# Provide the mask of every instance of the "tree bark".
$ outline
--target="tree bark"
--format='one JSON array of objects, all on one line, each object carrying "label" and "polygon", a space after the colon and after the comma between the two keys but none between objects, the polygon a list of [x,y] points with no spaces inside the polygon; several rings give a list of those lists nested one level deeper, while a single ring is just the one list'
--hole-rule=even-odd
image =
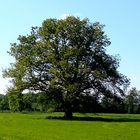
[{"label": "tree bark", "polygon": [[67,119],[72,119],[73,115],[72,114],[72,107],[70,102],[68,101],[66,101],[65,104],[65,112],[64,117]]}]

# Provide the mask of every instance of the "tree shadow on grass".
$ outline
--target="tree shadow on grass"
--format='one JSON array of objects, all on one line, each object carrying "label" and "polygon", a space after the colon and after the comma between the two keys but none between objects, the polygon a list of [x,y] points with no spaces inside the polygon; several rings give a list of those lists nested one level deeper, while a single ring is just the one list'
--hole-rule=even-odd
[{"label": "tree shadow on grass", "polygon": [[123,117],[119,118],[115,117],[117,118],[111,118],[97,117],[84,117],[74,116],[70,119],[64,118],[66,117],[58,116],[47,116],[46,119],[57,120],[63,120],[78,121],[94,121],[109,122],[140,122],[140,118],[129,118],[125,117],[127,118],[124,117],[122,118]]}]

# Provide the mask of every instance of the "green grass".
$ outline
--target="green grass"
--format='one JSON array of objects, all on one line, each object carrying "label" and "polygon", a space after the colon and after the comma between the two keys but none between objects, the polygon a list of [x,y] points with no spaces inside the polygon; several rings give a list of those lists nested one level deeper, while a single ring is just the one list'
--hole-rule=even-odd
[{"label": "green grass", "polygon": [[[63,113],[51,113],[47,114],[43,113],[31,113],[27,114],[13,113],[0,113],[0,140],[139,140],[140,138],[140,115],[136,115],[108,114],[82,114],[76,113],[74,118],[72,121],[68,120],[62,120]],[[50,119],[45,119],[47,118],[52,118]],[[48,116],[52,116],[53,117],[48,117]]]}]

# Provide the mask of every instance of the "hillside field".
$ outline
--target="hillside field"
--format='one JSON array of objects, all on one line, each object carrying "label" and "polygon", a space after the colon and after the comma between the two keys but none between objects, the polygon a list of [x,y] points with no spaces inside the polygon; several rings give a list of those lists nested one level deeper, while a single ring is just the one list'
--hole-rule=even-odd
[{"label": "hillside field", "polygon": [[140,115],[135,115],[113,114],[83,114],[75,113],[74,116],[75,116],[73,120],[66,120],[62,119],[63,113],[0,113],[0,140],[139,140],[140,138]]}]

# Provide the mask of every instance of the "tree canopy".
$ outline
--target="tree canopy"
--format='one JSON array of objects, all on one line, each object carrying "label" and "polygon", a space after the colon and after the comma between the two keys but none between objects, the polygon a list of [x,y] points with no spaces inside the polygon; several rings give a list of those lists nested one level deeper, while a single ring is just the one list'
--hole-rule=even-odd
[{"label": "tree canopy", "polygon": [[[33,27],[30,34],[25,36],[18,36],[18,41],[20,42],[11,44],[9,54],[15,58],[15,62],[7,69],[4,72],[4,76],[12,78],[13,88],[21,92],[25,90],[31,90],[37,92],[49,92],[51,94],[53,94],[59,98],[65,109],[65,115],[68,119],[72,117],[72,102],[77,98],[81,96],[94,94],[103,95],[107,97],[114,94],[118,94],[122,93],[129,83],[129,80],[122,74],[117,70],[119,66],[119,60],[115,57],[106,53],[106,48],[110,45],[110,41],[103,30],[104,25],[102,25],[98,22],[92,23],[87,19],[80,20],[82,19],[71,16],[64,19],[48,19],[43,22],[41,27]],[[50,92],[48,91],[56,91],[54,92]]]}]

